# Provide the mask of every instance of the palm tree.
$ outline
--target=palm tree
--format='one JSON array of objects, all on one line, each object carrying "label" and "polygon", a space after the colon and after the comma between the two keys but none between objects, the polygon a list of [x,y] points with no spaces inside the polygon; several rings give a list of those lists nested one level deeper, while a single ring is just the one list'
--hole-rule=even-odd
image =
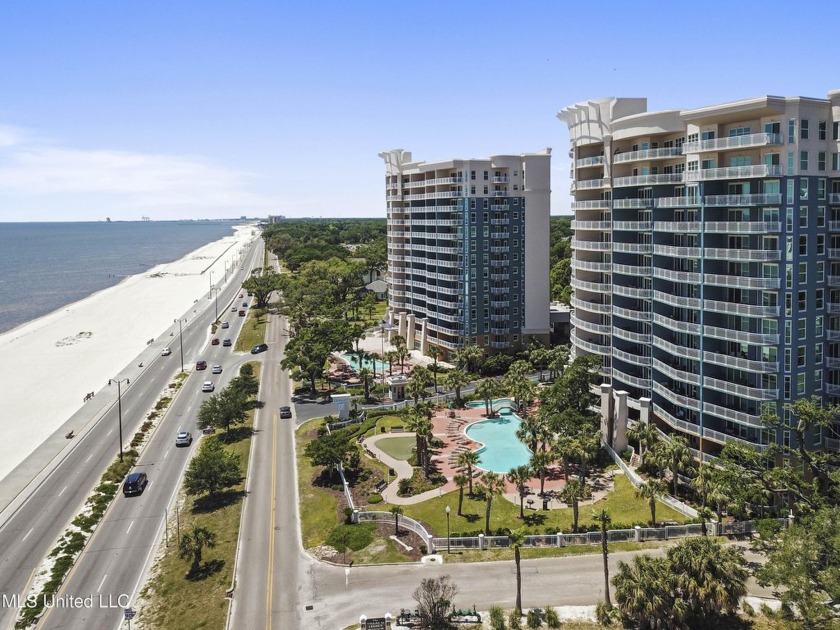
[{"label": "palm tree", "polygon": [[461,388],[467,385],[470,381],[468,375],[463,370],[456,368],[446,373],[444,380],[444,387],[450,390],[454,390],[456,403],[459,407],[462,405],[461,392]]},{"label": "palm tree", "polygon": [[667,619],[669,611],[673,617],[677,617],[676,613],[682,613],[682,608],[670,611],[674,603],[669,591],[671,583],[669,564],[667,560],[646,555],[634,556],[631,565],[619,560],[617,573],[612,581],[619,610],[624,619],[633,620],[639,628],[663,628],[672,626],[658,625],[659,620]]},{"label": "palm tree", "polygon": [[533,454],[537,451],[538,441],[542,430],[543,424],[538,416],[527,416],[522,419],[519,427],[516,432],[517,438],[525,444]]},{"label": "palm tree", "polygon": [[193,532],[183,534],[179,544],[179,557],[186,560],[190,560],[191,564],[189,574],[195,575],[199,570],[202,558],[202,554],[205,547],[212,548],[216,546],[216,534],[206,528],[193,526]]},{"label": "palm tree", "polygon": [[676,498],[678,495],[679,474],[685,472],[692,470],[693,456],[689,448],[686,438],[679,436],[674,436],[667,448],[668,460],[668,465],[671,471],[673,478],[673,493]]},{"label": "palm tree", "polygon": [[605,588],[605,598],[607,606],[612,608],[612,604],[610,594],[609,571],[608,560],[608,548],[607,533],[611,520],[610,512],[606,509],[596,512],[593,511],[593,519],[600,525],[601,535],[601,544],[604,570]]},{"label": "palm tree", "polygon": [[573,451],[571,441],[567,440],[565,436],[561,436],[552,446],[550,451],[549,451],[553,459],[561,461],[563,466],[564,482],[569,483],[569,470],[570,466],[569,462]]},{"label": "palm tree", "polygon": [[400,506],[394,505],[389,510],[390,513],[394,515],[395,521],[395,536],[399,536],[398,522],[399,524],[399,516],[404,513]]},{"label": "palm tree", "polygon": [[708,536],[707,527],[707,521],[709,521],[713,513],[709,508],[705,506],[701,506],[698,510],[698,515],[701,520],[701,532],[702,536]]},{"label": "palm tree", "polygon": [[426,389],[426,384],[420,379],[412,378],[406,383],[405,390],[405,394],[414,399],[414,404],[417,405],[421,397],[425,399],[427,395]]},{"label": "palm tree", "polygon": [[664,482],[658,479],[650,479],[640,486],[636,492],[636,497],[647,499],[648,501],[651,514],[651,527],[656,527],[656,522],[655,516],[656,512],[656,502],[657,498],[663,495],[667,492],[667,487]]},{"label": "palm tree", "polygon": [[428,352],[429,356],[433,358],[433,370],[432,368],[434,383],[435,395],[438,391],[438,382],[437,378],[438,372],[438,360],[441,355],[442,357],[443,351],[437,346],[429,346],[429,350]]},{"label": "palm tree", "polygon": [[507,480],[516,486],[520,501],[520,519],[524,520],[524,508],[523,504],[525,495],[527,491],[527,483],[531,477],[531,472],[528,466],[522,465],[517,467],[511,468],[507,475]]},{"label": "palm tree", "polygon": [[629,430],[627,434],[628,438],[639,443],[639,467],[643,466],[645,452],[659,439],[658,431],[654,425],[647,422],[636,422]]},{"label": "palm tree", "polygon": [[480,457],[476,451],[462,451],[457,455],[456,464],[460,467],[466,467],[469,480],[469,496],[473,497],[473,467],[478,465],[480,461]]},{"label": "palm tree", "polygon": [[584,482],[579,479],[575,479],[567,482],[561,494],[564,501],[572,506],[573,512],[573,532],[577,532],[578,528],[579,514],[579,502],[588,496],[588,489]]},{"label": "palm tree", "polygon": [[522,530],[509,532],[508,536],[509,544],[514,550],[514,556],[516,575],[516,599],[515,610],[517,615],[522,616],[521,595],[521,559],[520,548],[525,542],[525,536]]},{"label": "palm tree", "polygon": [[423,443],[426,417],[422,412],[415,407],[408,410],[406,418],[407,429],[415,433],[415,449],[417,461],[417,465],[422,467],[424,454]]},{"label": "palm tree", "polygon": [[459,494],[457,514],[458,516],[462,516],[462,508],[464,492],[464,486],[469,482],[471,482],[471,477],[461,474],[456,474],[453,478],[453,480],[459,488]]},{"label": "palm tree", "polygon": [[529,463],[531,469],[540,479],[540,497],[544,496],[544,486],[546,475],[548,471],[548,467],[552,464],[554,460],[551,454],[546,451],[533,451]]},{"label": "palm tree", "polygon": [[454,353],[454,360],[457,367],[471,373],[477,371],[478,365],[484,357],[484,350],[480,347],[474,344],[468,344],[458,349]]},{"label": "palm tree", "polygon": [[389,376],[393,376],[393,363],[399,360],[399,356],[397,352],[393,350],[385,351],[384,358],[388,361],[389,367]]},{"label": "palm tree", "polygon": [[550,349],[549,351],[548,364],[548,368],[550,372],[550,379],[554,379],[557,377],[562,375],[569,361],[570,353],[569,347],[560,345]]},{"label": "palm tree", "polygon": [[370,400],[370,384],[371,370],[366,367],[359,370],[359,375],[363,383],[364,389],[364,397],[365,401]]},{"label": "palm tree", "polygon": [[484,400],[486,411],[486,416],[491,419],[495,415],[492,409],[492,400],[501,395],[502,391],[501,384],[495,379],[491,378],[487,378],[480,381],[476,387],[475,394],[482,398]]},{"label": "palm tree", "polygon": [[494,472],[489,471],[481,476],[482,485],[485,493],[485,536],[490,536],[490,517],[493,498],[497,495],[502,493],[504,489],[504,479]]}]

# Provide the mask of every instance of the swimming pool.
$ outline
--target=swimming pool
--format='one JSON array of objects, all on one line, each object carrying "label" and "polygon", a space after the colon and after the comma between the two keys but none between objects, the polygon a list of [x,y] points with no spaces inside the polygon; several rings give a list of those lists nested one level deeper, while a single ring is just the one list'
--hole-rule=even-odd
[{"label": "swimming pool", "polygon": [[[346,353],[340,355],[350,366],[356,370],[360,369],[357,355],[353,353]],[[388,370],[388,363],[377,360],[375,361],[376,371],[378,374]],[[373,365],[372,361],[368,359],[363,362],[363,367],[372,369]]]},{"label": "swimming pool", "polygon": [[521,422],[519,417],[514,414],[508,409],[503,409],[498,418],[484,420],[467,426],[466,433],[469,438],[484,445],[478,452],[480,459],[479,468],[503,474],[509,473],[510,469],[522,465],[527,465],[530,460],[531,452],[519,439],[516,434]]}]

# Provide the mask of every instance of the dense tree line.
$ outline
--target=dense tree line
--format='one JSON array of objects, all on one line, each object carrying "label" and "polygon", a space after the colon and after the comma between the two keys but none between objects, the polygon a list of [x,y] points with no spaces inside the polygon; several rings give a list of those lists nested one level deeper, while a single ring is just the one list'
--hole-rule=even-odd
[{"label": "dense tree line", "polygon": [[571,299],[571,240],[573,233],[571,227],[572,216],[555,216],[550,218],[550,255],[549,259],[550,271],[550,285],[551,299],[569,304]]},{"label": "dense tree line", "polygon": [[386,219],[289,219],[266,227],[263,231],[263,236],[267,249],[276,255],[290,270],[297,271],[304,263],[316,260],[324,261],[334,258],[345,260],[359,257],[369,261],[381,270],[385,268]]}]

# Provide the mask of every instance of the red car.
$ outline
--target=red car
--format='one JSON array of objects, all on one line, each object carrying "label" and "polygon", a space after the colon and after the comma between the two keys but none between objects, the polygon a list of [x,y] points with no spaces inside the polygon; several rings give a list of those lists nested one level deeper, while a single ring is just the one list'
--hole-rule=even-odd
[{"label": "red car", "polygon": [[244,317],[246,313],[245,310],[239,310],[238,314],[240,317]]},{"label": "red car", "polygon": [[220,340],[217,338],[213,338],[211,342],[211,345],[218,345],[220,344]]},{"label": "red car", "polygon": [[241,292],[239,295],[239,298],[243,298],[243,294]]},{"label": "red car", "polygon": [[207,367],[207,362],[203,360],[199,360],[196,364],[196,370],[205,370]]}]

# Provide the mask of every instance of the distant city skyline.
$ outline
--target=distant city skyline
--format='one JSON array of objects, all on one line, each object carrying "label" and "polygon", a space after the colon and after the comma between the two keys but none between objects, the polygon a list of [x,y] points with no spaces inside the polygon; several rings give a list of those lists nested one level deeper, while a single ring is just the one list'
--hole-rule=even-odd
[{"label": "distant city skyline", "polygon": [[[781,2],[708,2],[701,7],[654,2],[604,3],[598,7],[539,1],[515,5],[493,1],[417,6],[376,1],[352,4],[329,2],[232,5],[216,1],[176,3],[3,3],[0,8],[4,34],[0,44],[0,222],[102,220],[166,220],[278,215],[289,217],[385,217],[384,170],[378,152],[405,148],[419,161],[534,152],[553,147],[551,214],[570,213],[568,131],[555,114],[566,105],[599,96],[648,97],[648,111],[689,108],[771,94],[823,98],[840,84],[825,74],[828,30],[840,15],[840,6],[818,1],[796,8]],[[785,31],[785,50],[766,48],[767,33]],[[700,25],[697,11],[719,18]]]}]

